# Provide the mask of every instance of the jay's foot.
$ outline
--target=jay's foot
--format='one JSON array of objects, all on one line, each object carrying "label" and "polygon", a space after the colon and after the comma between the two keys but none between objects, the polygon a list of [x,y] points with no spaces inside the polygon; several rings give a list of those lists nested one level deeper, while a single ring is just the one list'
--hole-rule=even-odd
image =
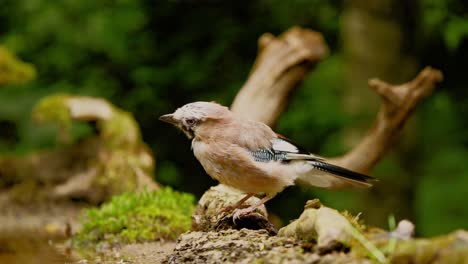
[{"label": "jay's foot", "polygon": [[248,214],[252,212],[257,208],[255,207],[250,207],[246,208],[240,209],[235,209],[233,215],[233,220],[234,222],[240,218],[240,217]]},{"label": "jay's foot", "polygon": [[235,204],[233,205],[227,206],[223,208],[222,208],[220,212],[223,213],[229,212],[238,208],[241,208],[245,201],[246,201],[255,194],[251,193],[248,193],[240,200]]},{"label": "jay's foot", "polygon": [[231,205],[229,206],[223,207],[220,211],[221,214],[225,213],[230,212],[238,208],[238,207]]}]

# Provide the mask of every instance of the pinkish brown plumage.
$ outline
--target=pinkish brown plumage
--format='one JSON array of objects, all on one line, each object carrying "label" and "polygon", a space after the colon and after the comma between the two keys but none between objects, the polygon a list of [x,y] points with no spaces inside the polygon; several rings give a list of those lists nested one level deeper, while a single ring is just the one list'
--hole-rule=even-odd
[{"label": "pinkish brown plumage", "polygon": [[[307,152],[276,133],[269,127],[262,123],[239,118],[226,107],[211,102],[196,102],[185,105],[177,110],[172,114],[162,116],[160,120],[173,124],[183,131],[192,142],[192,147],[194,154],[209,175],[223,184],[236,188],[246,193],[246,197],[234,206],[236,210],[234,214],[235,219],[241,215],[249,213],[262,204],[272,198],[279,192],[298,181],[314,186],[332,189],[339,189],[347,187],[369,187],[372,178],[328,163],[322,158]],[[259,204],[243,209],[238,209],[244,201],[253,195],[262,193],[266,194]]]}]

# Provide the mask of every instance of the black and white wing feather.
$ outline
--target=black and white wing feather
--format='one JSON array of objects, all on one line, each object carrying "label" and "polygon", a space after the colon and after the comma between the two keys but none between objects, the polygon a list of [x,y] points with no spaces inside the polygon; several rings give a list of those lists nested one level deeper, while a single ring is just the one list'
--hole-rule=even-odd
[{"label": "black and white wing feather", "polygon": [[267,149],[260,149],[253,151],[249,151],[254,160],[258,162],[266,162],[279,161],[285,163],[302,160],[310,166],[310,171],[300,176],[299,180],[315,186],[338,189],[350,186],[353,187],[369,187],[372,185],[370,182],[377,180],[366,175],[349,170],[345,168],[328,163],[322,157],[312,154],[301,147],[295,144],[286,138],[279,136],[271,140],[271,148]]},{"label": "black and white wing feather", "polygon": [[250,151],[250,153],[256,161],[261,162],[280,161],[285,162],[293,160],[324,160],[324,158],[315,155],[310,153],[303,148],[293,143],[287,139],[283,137],[279,137],[271,140],[271,148],[267,149],[259,149],[254,151]]},{"label": "black and white wing feather", "polygon": [[282,161],[286,160],[286,155],[285,153],[277,152],[272,149],[259,149],[254,151],[250,151],[250,153],[254,160],[258,162],[265,162],[278,161]]},{"label": "black and white wing feather", "polygon": [[344,188],[348,186],[365,188],[373,186],[371,183],[377,181],[375,178],[335,165],[322,161],[309,161],[308,163],[314,167],[315,173],[312,172],[311,174],[301,177],[301,180],[306,180],[306,182],[311,182],[312,178],[317,175],[322,175],[322,177],[333,176],[333,178],[330,178],[331,182],[335,182],[329,188],[339,189]]}]

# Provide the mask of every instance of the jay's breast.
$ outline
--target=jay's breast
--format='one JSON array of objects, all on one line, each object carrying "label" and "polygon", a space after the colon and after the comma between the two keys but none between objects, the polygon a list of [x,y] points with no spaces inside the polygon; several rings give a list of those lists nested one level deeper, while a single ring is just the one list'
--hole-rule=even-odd
[{"label": "jay's breast", "polygon": [[219,146],[209,145],[202,142],[193,142],[192,146],[194,154],[209,175],[213,178],[224,184],[248,193],[276,193],[280,191],[286,186],[279,175],[275,175],[259,168],[247,152],[238,148],[231,146]]}]

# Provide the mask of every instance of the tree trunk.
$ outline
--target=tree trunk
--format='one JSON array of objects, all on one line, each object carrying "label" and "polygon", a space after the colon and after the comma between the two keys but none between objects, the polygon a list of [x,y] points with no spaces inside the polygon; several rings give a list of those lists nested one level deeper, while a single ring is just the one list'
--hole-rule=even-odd
[{"label": "tree trunk", "polygon": [[[379,99],[374,92],[367,88],[367,83],[370,78],[376,77],[381,78],[391,83],[400,83],[405,81],[415,74],[416,68],[416,62],[411,56],[411,48],[415,35],[416,1],[402,1],[392,0],[372,1],[359,0],[355,1],[347,1],[342,17],[341,32],[345,62],[345,74],[344,101],[345,111],[354,116],[354,126],[346,130],[345,145],[352,146],[357,144],[362,137],[364,131],[379,106]],[[384,172],[381,176],[383,182],[379,188],[378,193],[363,194],[361,208],[373,208],[366,211],[366,218],[369,223],[381,226],[386,223],[388,215],[394,213],[400,218],[406,217],[412,219],[413,207],[408,201],[413,201],[413,184],[415,180],[413,171],[401,161],[405,158],[400,148],[396,156],[391,154],[389,161],[393,158],[402,170],[395,172]],[[407,143],[411,136],[412,124],[406,128],[404,142],[397,147],[411,151],[411,143]],[[352,165],[354,161],[348,160],[347,165]],[[372,148],[376,146],[367,144],[366,148]]]}]

